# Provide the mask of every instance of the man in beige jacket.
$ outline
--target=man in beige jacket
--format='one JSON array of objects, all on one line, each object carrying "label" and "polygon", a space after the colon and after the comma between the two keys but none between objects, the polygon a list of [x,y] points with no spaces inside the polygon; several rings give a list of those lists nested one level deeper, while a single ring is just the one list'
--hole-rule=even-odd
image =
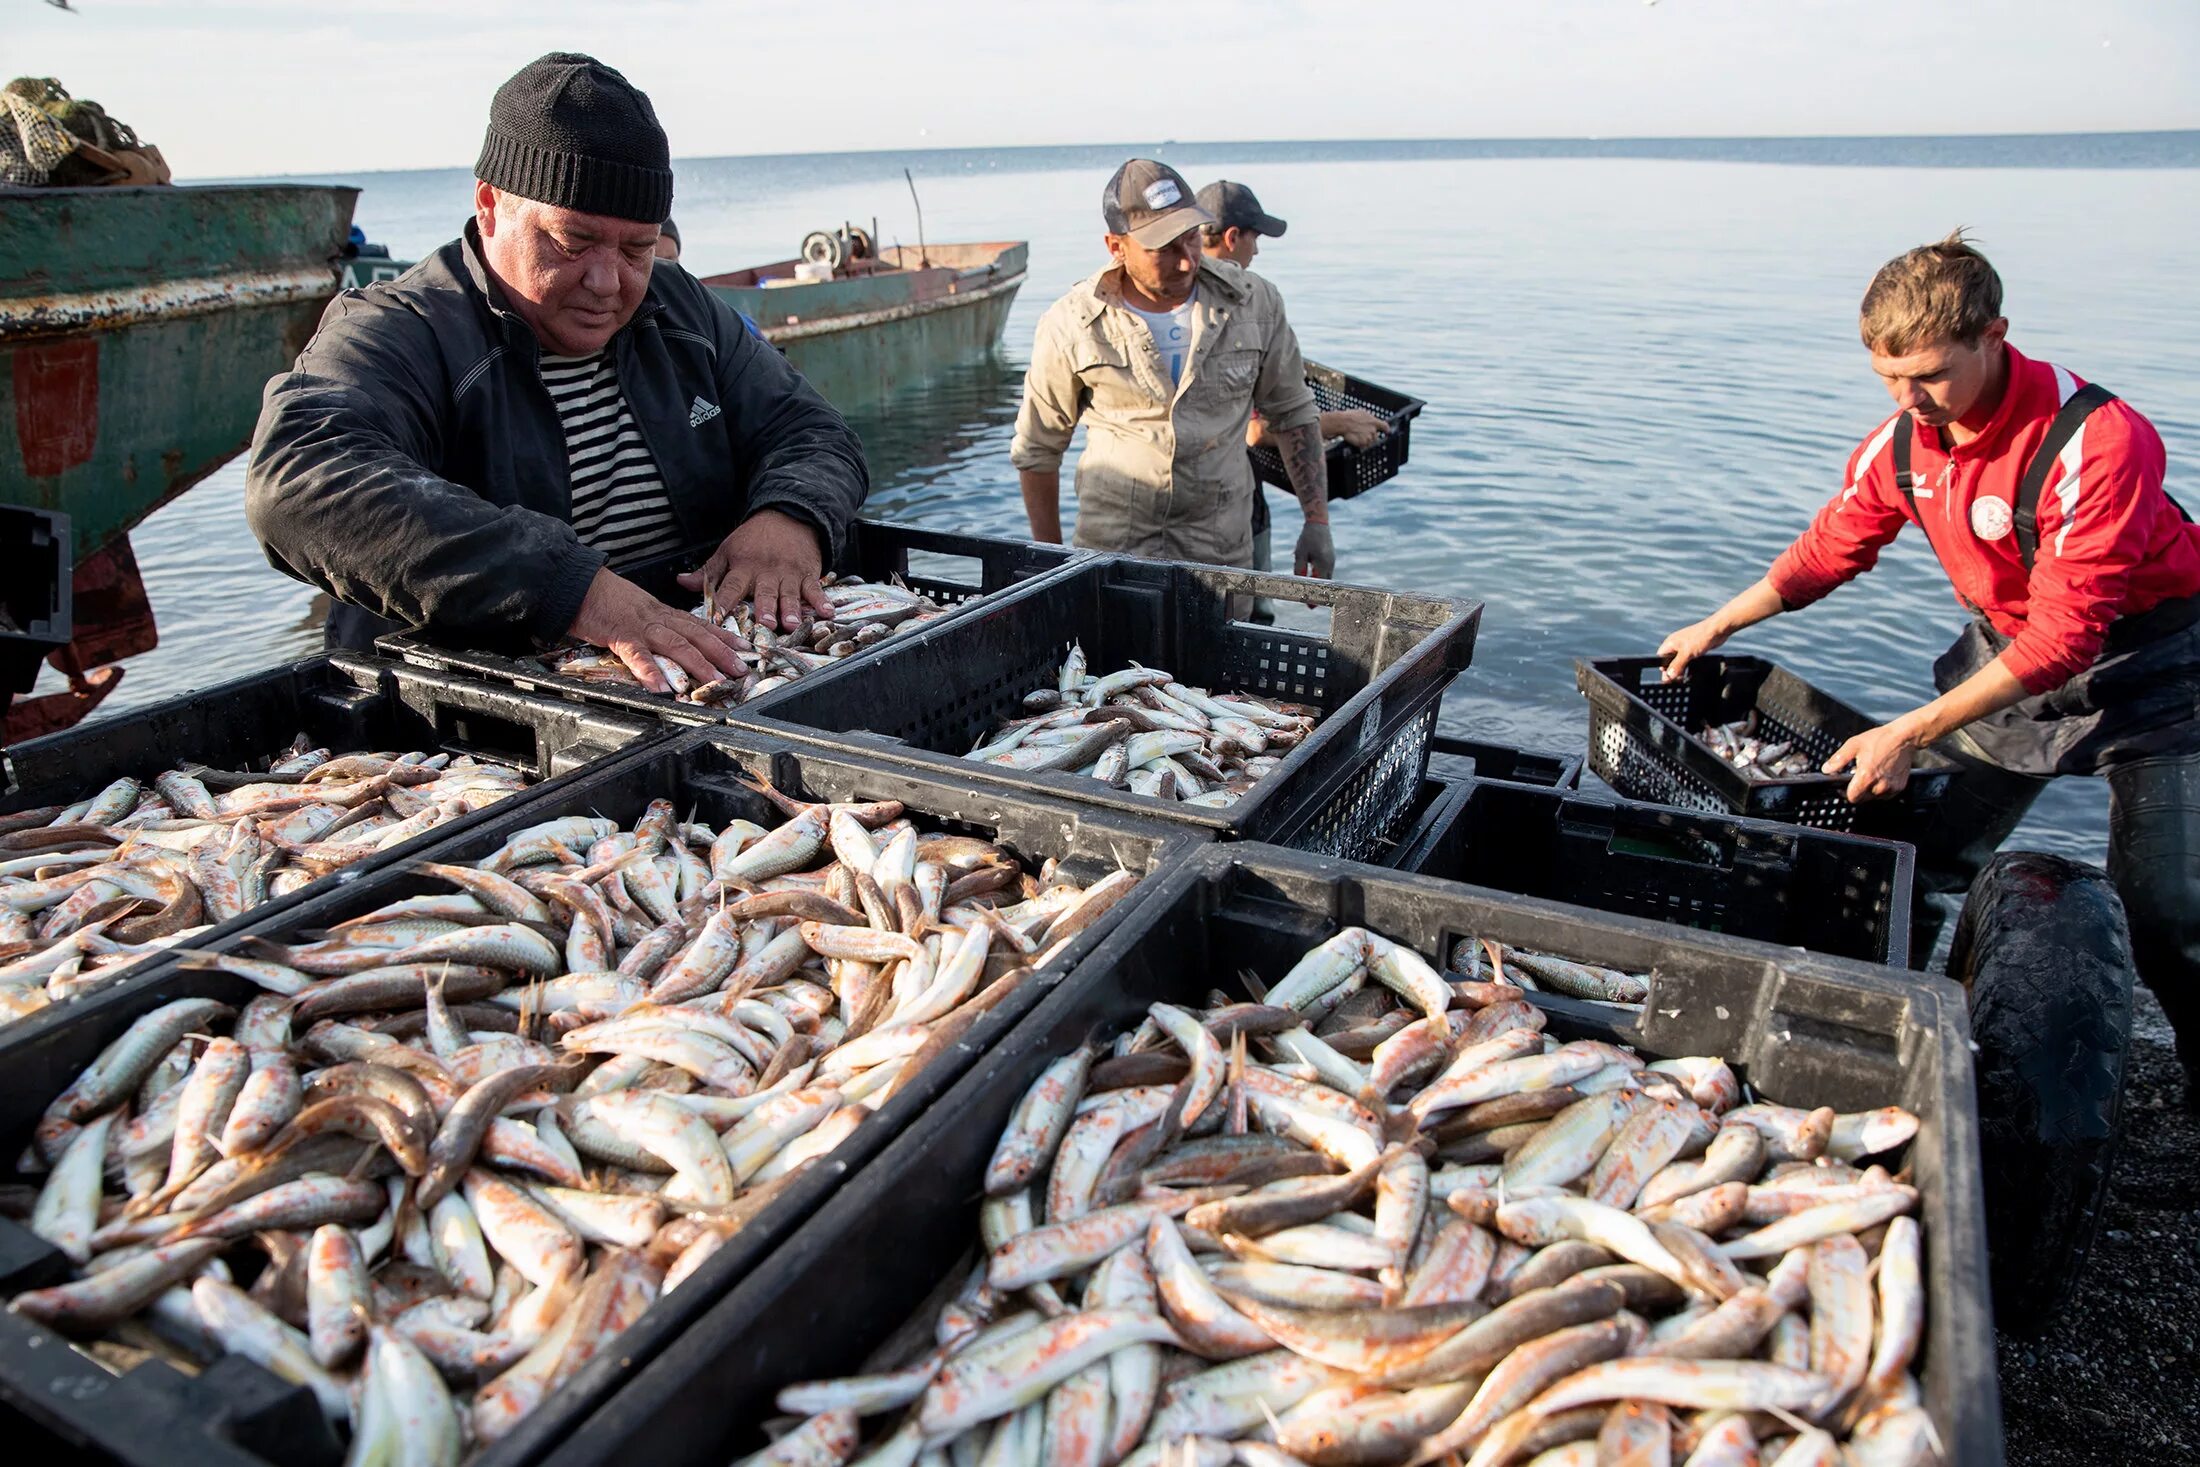
[{"label": "man in beige jacket", "polygon": [[1061,542],[1059,465],[1080,420],[1088,440],[1077,468],[1076,546],[1153,557],[1249,567],[1253,561],[1252,511],[1256,487],[1245,448],[1247,423],[1256,406],[1266,421],[1302,508],[1305,524],[1294,554],[1295,574],[1332,576],[1335,558],[1328,522],[1326,468],[1314,399],[1280,296],[1268,282],[1202,252],[1201,229],[1212,221],[1175,170],[1153,160],[1133,159],[1119,168],[1102,197],[1110,263],[1050,307],[1038,326],[1012,453],[1034,539]]}]

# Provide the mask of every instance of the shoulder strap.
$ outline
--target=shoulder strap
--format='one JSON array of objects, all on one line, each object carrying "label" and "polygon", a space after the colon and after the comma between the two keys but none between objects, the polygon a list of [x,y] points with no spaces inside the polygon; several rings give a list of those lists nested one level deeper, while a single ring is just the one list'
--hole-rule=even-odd
[{"label": "shoulder strap", "polygon": [[1925,519],[1918,507],[1914,491],[1917,479],[1911,467],[1915,420],[1912,414],[1905,412],[1896,421],[1891,442],[1894,483],[1906,502],[1912,518],[1938,558],[1940,553]]},{"label": "shoulder strap", "polygon": [[[1913,519],[1953,584],[1954,578],[1932,535],[1925,517],[1918,509],[1914,491],[1917,480],[1911,466],[1915,422],[1913,414],[1905,412],[1897,421],[1892,439],[1894,477],[1896,486],[1903,496]],[[1982,614],[1977,606],[1958,591],[1958,599],[1975,617]]]},{"label": "shoulder strap", "polygon": [[2094,410],[2116,398],[2113,393],[2097,384],[2089,384],[2077,390],[2062,406],[2028,464],[2018,490],[2013,516],[2020,558],[2028,573],[2033,566],[2038,545],[2037,508],[2048,475],[2064,448]]},{"label": "shoulder strap", "polygon": [[[1903,496],[1914,517],[1918,514],[1914,494],[1915,477],[1911,469],[1912,441],[1914,434],[1914,417],[1905,411],[1897,420],[1892,436],[1893,469],[1896,487]],[[1922,528],[1922,519],[1920,515],[1918,521]]]}]

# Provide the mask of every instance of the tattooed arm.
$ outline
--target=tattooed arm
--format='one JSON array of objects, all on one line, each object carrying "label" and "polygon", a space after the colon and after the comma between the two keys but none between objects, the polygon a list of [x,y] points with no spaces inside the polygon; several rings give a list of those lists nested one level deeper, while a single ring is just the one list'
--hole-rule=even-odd
[{"label": "tattooed arm", "polygon": [[1329,524],[1326,457],[1318,424],[1306,424],[1292,428],[1271,431],[1274,442],[1304,516],[1304,526],[1294,551],[1294,574],[1328,579],[1334,573],[1335,555]]},{"label": "tattooed arm", "polygon": [[1327,462],[1318,425],[1310,424],[1272,432],[1276,447],[1305,518],[1310,522],[1326,523],[1328,519]]},{"label": "tattooed arm", "polygon": [[1279,455],[1305,519],[1294,553],[1294,574],[1327,578],[1334,573],[1335,555],[1329,527],[1326,456],[1317,407],[1297,340],[1272,285],[1256,276],[1247,275],[1267,315],[1268,329],[1260,375],[1255,387],[1254,405],[1266,423],[1266,436]]}]

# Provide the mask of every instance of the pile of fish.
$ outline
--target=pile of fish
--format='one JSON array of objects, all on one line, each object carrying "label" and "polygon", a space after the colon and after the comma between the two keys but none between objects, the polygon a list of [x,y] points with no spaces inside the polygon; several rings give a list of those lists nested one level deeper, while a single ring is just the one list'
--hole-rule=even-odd
[{"label": "pile of fish", "polygon": [[1018,771],[1075,773],[1136,794],[1207,808],[1229,808],[1280,764],[1284,755],[1307,737],[1320,715],[1319,709],[1242,694],[1214,694],[1179,682],[1168,672],[1138,665],[1100,676],[1090,674],[1081,645],[1073,645],[1059,672],[1056,686],[1030,692],[1022,701],[1030,715],[1004,724],[964,757]]},{"label": "pile of fish", "polygon": [[[826,575],[823,594],[835,609],[831,618],[807,622],[797,630],[777,632],[757,625],[748,602],[722,612],[708,599],[691,614],[744,638],[750,649],[740,655],[747,668],[742,676],[718,678],[698,684],[686,670],[661,654],[653,659],[678,701],[720,708],[732,707],[874,645],[897,632],[919,627],[945,614],[949,609],[902,585]],[[643,687],[633,671],[613,653],[586,643],[548,653],[543,660],[552,672],[582,681]]]},{"label": "pile of fish", "polygon": [[527,781],[517,771],[443,753],[356,753],[337,756],[301,737],[262,771],[220,771],[189,765],[158,775],[149,785],[124,777],[77,804],[0,815],[0,1022],[113,981],[132,961],[520,790]]},{"label": "pile of fish", "polygon": [[[849,1136],[866,1117],[1137,883],[1123,870],[1082,889],[971,836],[921,834],[896,803],[810,805],[767,790],[791,816],[774,830],[739,819],[712,830],[657,800],[629,832],[598,816],[563,817],[519,832],[478,864],[420,867],[446,889],[389,902],[307,943],[249,942],[250,955],[185,954],[188,967],[243,977],[262,991],[241,1006],[185,997],[144,1014],[105,1050],[45,1112],[24,1170],[46,1172],[29,1223],[79,1267],[78,1279],[16,1296],[13,1310],[69,1335],[157,1353],[187,1367],[236,1352],[313,1391],[333,1423],[350,1425],[355,1461],[375,1460],[401,1434],[412,1462],[446,1464],[501,1437],[744,1225],[790,1178]],[[256,1272],[231,1251],[265,1255]]]},{"label": "pile of fish", "polygon": [[1462,938],[1453,947],[1450,972],[1471,982],[1487,981],[1528,990],[1545,990],[1571,998],[1636,1009],[1648,998],[1652,977],[1510,946],[1488,939]]},{"label": "pile of fish", "polygon": [[1748,1102],[1730,1066],[1715,1057],[1647,1062],[1617,1045],[1547,1037],[1542,1014],[1502,983],[1447,982],[1411,950],[1357,927],[1324,942],[1253,1002],[1152,1006],[1144,1023],[1103,1052],[1090,1046],[1053,1061],[1016,1107],[984,1177],[980,1260],[933,1319],[919,1355],[873,1375],[793,1384],[777,1395],[783,1433],[746,1464],[1058,1463],[1057,1467],[1506,1463],[1887,1464],[1929,1461],[1934,1437],[1911,1372],[1922,1339],[1924,1300],[1916,1188],[1868,1159],[1904,1147],[1918,1120],[1896,1108],[1848,1115]]},{"label": "pile of fish", "polygon": [[1789,741],[1768,741],[1755,736],[1755,714],[1724,725],[1708,725],[1697,737],[1723,760],[1755,779],[1793,778],[1820,772],[1816,761],[1805,751],[1798,749]]}]

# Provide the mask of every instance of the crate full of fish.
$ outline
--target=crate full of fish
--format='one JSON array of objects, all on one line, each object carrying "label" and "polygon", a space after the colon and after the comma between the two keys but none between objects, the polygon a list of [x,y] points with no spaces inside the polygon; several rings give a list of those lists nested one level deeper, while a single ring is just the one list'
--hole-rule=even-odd
[{"label": "crate full of fish", "polygon": [[1200,841],[1195,833],[720,730],[695,730],[509,804],[488,822],[203,951],[174,954],[146,982],[93,995],[8,1053],[0,1085],[0,1132],[22,1152],[0,1236],[0,1394],[67,1446],[137,1463],[245,1460],[290,1467],[338,1461],[532,1462],[688,1325],[933,1100]]},{"label": "crate full of fish", "polygon": [[336,656],[309,659],[86,726],[22,743],[0,754],[0,1019],[9,1022],[119,980],[150,954],[219,939],[332,880],[349,879],[459,828],[530,784],[607,756],[656,731],[643,720],[367,658]]},{"label": "crate full of fish", "polygon": [[1844,795],[1850,777],[1817,772],[1845,741],[1877,725],[1873,718],[1765,659],[1711,654],[1695,659],[1681,678],[1667,683],[1658,658],[1578,659],[1577,684],[1589,704],[1590,769],[1626,798],[1909,840],[1960,771],[1953,761],[1928,749],[1917,754],[1907,789],[1890,799],[1853,806]]},{"label": "crate full of fish", "polygon": [[[911,635],[862,677],[824,679],[783,691],[758,716],[762,726],[922,764],[930,768],[1259,840],[1286,829],[1301,847],[1355,858],[1371,853],[1409,807],[1424,774],[1441,696],[1470,659],[1481,605],[1207,566],[1095,556],[1000,597],[978,611]],[[1325,633],[1238,621],[1256,595],[1314,606],[1329,619]]]},{"label": "crate full of fish", "polygon": [[704,618],[747,644],[736,669],[691,668],[658,656],[650,684],[607,649],[573,641],[547,651],[511,645],[462,646],[433,631],[394,634],[380,639],[377,650],[414,663],[692,724],[721,721],[722,715],[941,620],[971,602],[1055,570],[1082,554],[1061,547],[858,519],[848,529],[843,553],[824,578],[824,594],[835,610],[829,619],[804,608],[802,625],[793,630],[759,628],[748,603],[720,608],[709,594],[682,586],[678,577],[703,565],[714,546],[660,558],[623,573],[662,602]]},{"label": "crate full of fish", "polygon": [[[1327,495],[1332,502],[1352,498],[1397,476],[1409,457],[1411,424],[1426,405],[1425,401],[1317,363],[1306,363],[1306,381],[1321,412],[1356,410],[1372,413],[1384,421],[1383,436],[1363,450],[1339,438],[1326,441]],[[1257,482],[1291,493],[1292,486],[1277,449],[1270,443],[1249,450]]]},{"label": "crate full of fish", "polygon": [[[1573,1443],[1563,1461],[1929,1461],[1998,1464],[2000,1436],[1966,1024],[1951,988],[1898,973],[1597,914],[1513,903],[1422,879],[1243,843],[1209,847],[1163,886],[934,1108],[551,1459],[575,1467],[643,1452],[665,1464],[959,1460],[1130,1464],[1520,1462]],[[1447,978],[1432,960],[1466,935],[1660,973],[1649,1007],[1625,1013],[1488,978]]]},{"label": "crate full of fish", "polygon": [[1446,880],[1700,928],[1867,962],[1906,966],[1915,856],[1908,844],[1852,834],[1473,779],[1460,786],[1431,822],[1389,865]]}]

